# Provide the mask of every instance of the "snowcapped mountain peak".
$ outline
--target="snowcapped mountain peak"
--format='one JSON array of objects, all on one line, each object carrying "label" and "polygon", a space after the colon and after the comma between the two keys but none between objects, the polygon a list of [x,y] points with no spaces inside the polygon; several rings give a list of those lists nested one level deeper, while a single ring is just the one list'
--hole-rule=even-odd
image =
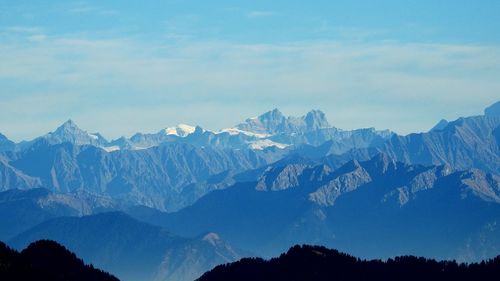
[{"label": "snowcapped mountain peak", "polygon": [[108,142],[98,133],[91,134],[79,128],[73,120],[69,119],[61,125],[53,132],[48,133],[43,137],[50,143],[55,143],[70,142],[77,145],[83,145],[87,144],[96,145],[102,145]]},{"label": "snowcapped mountain peak", "polygon": [[184,124],[178,124],[177,126],[173,127],[169,127],[165,129],[164,130],[165,134],[168,135],[173,135],[181,137],[185,137],[195,132],[196,128],[196,127]]}]

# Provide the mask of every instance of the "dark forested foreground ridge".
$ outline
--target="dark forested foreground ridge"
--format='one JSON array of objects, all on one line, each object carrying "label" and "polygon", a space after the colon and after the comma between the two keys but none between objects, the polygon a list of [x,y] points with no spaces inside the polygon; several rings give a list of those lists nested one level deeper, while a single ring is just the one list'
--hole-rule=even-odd
[{"label": "dark forested foreground ridge", "polygon": [[316,280],[399,280],[498,280],[500,273],[500,255],[493,259],[479,263],[465,264],[458,264],[454,261],[439,261],[412,256],[403,256],[385,261],[377,260],[362,260],[346,254],[319,246],[304,246],[293,246],[288,252],[268,261],[258,258],[246,258],[234,263],[218,266],[200,277],[198,281],[213,281],[236,280],[240,281],[251,280],[258,280],[262,281],[269,280]]},{"label": "dark forested foreground ridge", "polygon": [[9,281],[19,280],[28,281],[34,280],[41,281],[47,280],[54,281],[85,281],[89,280],[98,281],[118,281],[117,278],[101,270],[95,268],[91,265],[87,265],[73,253],[69,251],[64,247],[53,241],[47,240],[40,240],[29,245],[27,248],[20,252],[11,249],[1,241],[0,244],[0,280]]}]

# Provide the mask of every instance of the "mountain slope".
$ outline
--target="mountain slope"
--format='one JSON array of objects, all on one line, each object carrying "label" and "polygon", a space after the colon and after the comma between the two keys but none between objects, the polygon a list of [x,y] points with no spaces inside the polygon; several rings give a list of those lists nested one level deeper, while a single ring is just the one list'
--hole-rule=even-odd
[{"label": "mountain slope", "polygon": [[149,225],[138,221],[122,213],[114,212],[81,217],[63,217],[50,220],[36,226],[10,240],[9,244],[17,248],[21,248],[33,241],[41,239],[49,239],[57,241],[79,255],[85,260],[113,273],[124,280],[192,280],[217,264],[233,261],[240,257],[238,253],[214,234],[209,234],[193,239],[189,239],[176,236],[159,227]]},{"label": "mountain slope", "polygon": [[437,131],[442,130],[450,123],[447,120],[443,119],[442,119],[429,131]]},{"label": "mountain slope", "polygon": [[498,101],[485,109],[484,114],[487,116],[496,117],[500,116],[500,101]]},{"label": "mountain slope", "polygon": [[66,281],[93,280],[100,281],[117,281],[118,279],[109,274],[84,263],[72,253],[62,246],[52,241],[42,240],[30,244],[23,250],[19,253],[9,248],[2,242],[0,242],[0,279],[5,280],[21,280],[32,281],[37,280]]},{"label": "mountain slope", "polygon": [[0,155],[0,191],[11,189],[25,189],[41,187],[41,183],[40,179],[26,175],[21,171],[17,169],[10,164],[8,159],[5,158]]}]

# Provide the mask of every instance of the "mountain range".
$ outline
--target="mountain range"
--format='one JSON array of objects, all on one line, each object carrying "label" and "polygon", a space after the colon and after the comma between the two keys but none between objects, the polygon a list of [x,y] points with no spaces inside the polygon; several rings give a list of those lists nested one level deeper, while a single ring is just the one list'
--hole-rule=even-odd
[{"label": "mountain range", "polygon": [[[53,131],[29,141],[23,141],[16,144],[0,134],[0,151],[23,150],[44,139],[48,144],[58,144],[67,142],[77,145],[90,145],[99,147],[109,152],[120,150],[141,150],[167,143],[186,143],[198,146],[210,146],[220,148],[242,148],[263,149],[267,147],[273,147],[284,148],[291,145],[309,144],[318,145],[328,140],[354,145],[358,147],[364,147],[371,142],[380,142],[395,134],[388,130],[378,131],[372,128],[349,131],[338,129],[329,124],[324,113],[318,110],[313,110],[300,117],[285,117],[277,108],[257,117],[248,119],[234,127],[214,131],[206,130],[200,127],[181,124],[163,129],[155,133],[137,133],[129,138],[123,137],[108,142],[100,133],[89,133],[81,129],[70,119]],[[356,136],[362,132],[364,133],[364,143],[357,143]]]},{"label": "mountain range", "polygon": [[[0,154],[0,165],[5,167],[0,178],[1,190],[16,188],[22,189],[43,187],[58,192],[72,192],[80,189],[111,197],[122,204],[135,205],[143,205],[167,211],[174,211],[191,204],[214,188],[221,188],[225,186],[201,185],[199,183],[228,172],[233,174],[260,167],[279,160],[294,149],[285,149],[295,142],[309,144],[335,139],[342,147],[342,152],[354,147],[364,147],[382,143],[382,139],[389,137],[393,133],[387,132],[379,132],[372,129],[349,131],[338,130],[330,126],[321,111],[313,111],[302,117],[284,117],[277,109],[253,119],[257,125],[247,120],[246,127],[241,124],[236,128],[213,132],[184,125],[163,130],[156,134],[137,134],[128,139],[124,138],[108,142],[98,133],[90,134],[78,128],[71,119],[52,132],[28,142],[22,142],[13,149]],[[264,129],[277,134],[261,134],[256,132]],[[247,132],[237,128],[246,128]],[[278,144],[278,140],[287,142]]]},{"label": "mountain range", "polygon": [[[466,170],[456,170],[447,165],[435,166],[410,165],[398,162],[383,153],[369,160],[361,162],[354,160],[335,170],[324,164],[310,165],[300,163],[289,163],[283,166],[270,166],[257,176],[254,182],[238,183],[223,190],[211,192],[192,205],[174,213],[151,212],[147,216],[132,214],[138,218],[164,227],[182,235],[191,235],[208,230],[217,232],[239,247],[247,247],[262,256],[276,255],[291,245],[299,243],[328,245],[364,257],[388,257],[400,254],[412,254],[469,261],[482,259],[497,254],[500,244],[498,238],[476,241],[481,237],[500,237],[496,226],[500,221],[500,177],[476,169]],[[449,233],[455,233],[451,239]]]},{"label": "mountain range", "polygon": [[343,130],[330,125],[322,111],[313,110],[300,117],[286,116],[276,109],[246,120],[230,128],[214,131],[182,124],[152,133],[142,133],[109,141],[99,133],[87,133],[70,120],[53,131],[32,140],[15,143],[0,134],[0,239],[20,250],[35,240],[48,239],[57,241],[84,259],[126,280],[193,280],[217,264],[231,262],[245,256],[273,257],[295,244],[318,244],[334,248],[365,258],[386,258],[407,254],[469,262],[495,257],[500,251],[500,101],[486,108],[483,115],[440,121],[429,131],[402,136],[390,131],[371,128]]},{"label": "mountain range", "polygon": [[64,193],[82,189],[111,198],[122,205],[142,205],[165,211],[175,211],[191,204],[204,195],[215,189],[225,188],[235,181],[229,181],[216,185],[209,183],[224,177],[259,168],[297,154],[317,160],[328,156],[336,169],[351,159],[366,160],[381,152],[389,155],[399,161],[410,164],[437,165],[446,164],[459,169],[477,168],[497,175],[500,170],[499,148],[500,134],[498,127],[500,120],[493,105],[486,115],[464,118],[449,122],[445,128],[422,133],[400,136],[388,131],[377,131],[373,129],[363,129],[348,131],[337,129],[330,125],[321,111],[314,110],[301,117],[285,117],[276,109],[245,121],[234,128],[213,132],[185,125],[166,129],[157,134],[137,134],[122,142],[129,144],[111,150],[109,145],[118,141],[107,142],[99,133],[90,134],[80,129],[70,120],[54,131],[31,141],[18,143],[14,149],[0,153],[0,176],[1,190],[16,188],[22,189],[43,187],[56,192]]}]

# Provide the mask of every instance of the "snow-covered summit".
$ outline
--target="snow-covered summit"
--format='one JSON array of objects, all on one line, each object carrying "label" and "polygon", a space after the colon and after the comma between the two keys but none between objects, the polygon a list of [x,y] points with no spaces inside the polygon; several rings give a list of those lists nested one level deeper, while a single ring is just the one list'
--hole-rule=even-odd
[{"label": "snow-covered summit", "polygon": [[185,137],[195,132],[196,128],[196,127],[185,124],[178,124],[177,126],[171,127],[164,129],[164,133],[167,135],[173,135],[181,137]]}]

